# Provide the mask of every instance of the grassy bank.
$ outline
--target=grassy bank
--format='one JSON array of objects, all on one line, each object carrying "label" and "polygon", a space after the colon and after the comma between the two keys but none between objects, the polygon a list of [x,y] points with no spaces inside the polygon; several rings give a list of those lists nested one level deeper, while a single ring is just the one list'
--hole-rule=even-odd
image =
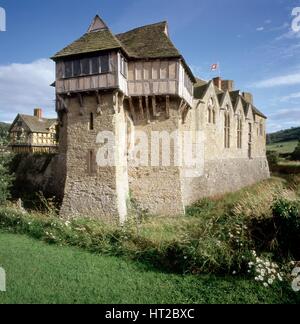
[{"label": "grassy bank", "polygon": [[291,140],[293,141],[288,141],[276,143],[271,144],[267,145],[267,150],[271,151],[275,151],[279,153],[280,154],[289,154],[293,153],[295,149],[298,144],[298,140]]},{"label": "grassy bank", "polygon": [[96,255],[73,248],[53,246],[19,235],[0,233],[0,266],[5,268],[7,275],[7,293],[0,293],[0,304],[7,303],[110,303],[114,304],[125,303],[220,303],[300,303],[299,296],[290,289],[283,289],[279,287],[265,288],[254,281],[241,277],[225,276],[221,277],[204,275],[198,276],[169,274],[154,270],[139,263],[124,260],[120,258]]},{"label": "grassy bank", "polygon": [[[21,240],[26,240],[19,235],[25,234],[30,237],[53,245],[48,247],[32,240],[27,245],[33,245],[34,250],[26,252],[15,245],[9,254],[3,247],[0,256],[0,262],[12,259],[16,253],[21,260],[23,254],[30,259],[39,253],[39,249],[51,248],[58,253],[78,253],[78,261],[81,254],[91,259],[87,261],[82,260],[79,265],[74,259],[70,261],[74,268],[73,275],[82,278],[81,273],[89,270],[89,266],[84,270],[80,264],[91,262],[98,262],[96,268],[107,267],[101,262],[108,263],[107,269],[116,267],[113,262],[136,266],[145,273],[156,273],[158,282],[173,278],[177,283],[180,278],[185,286],[178,285],[179,292],[191,290],[191,295],[185,302],[206,302],[220,302],[217,297],[213,298],[203,292],[199,296],[197,291],[190,288],[198,282],[203,290],[220,285],[228,294],[227,302],[236,302],[230,294],[246,297],[239,289],[235,291],[232,285],[238,284],[249,293],[248,289],[253,290],[246,302],[263,302],[254,298],[262,291],[266,294],[265,286],[272,291],[274,302],[280,302],[277,294],[282,291],[282,302],[294,302],[295,294],[291,293],[291,272],[295,265],[290,262],[300,259],[300,221],[299,217],[300,177],[295,175],[282,178],[273,178],[237,192],[220,197],[202,200],[187,209],[187,216],[165,218],[139,214],[133,212],[125,226],[121,227],[117,224],[107,224],[87,218],[70,220],[60,219],[49,205],[46,212],[30,211],[26,212],[11,204],[0,208],[0,230]],[[165,295],[157,291],[152,299],[143,299],[139,302],[168,302],[168,299],[160,299],[160,294]],[[73,282],[65,273],[70,272],[61,268],[61,282]],[[47,265],[49,256],[35,263],[44,269]],[[55,267],[61,263],[57,261],[55,265],[49,265],[49,278],[52,279]],[[185,297],[185,293],[177,298],[180,304]],[[116,281],[118,276],[117,270],[111,273]],[[117,291],[126,289],[122,286],[117,286]],[[135,293],[130,297],[136,303]],[[173,290],[163,285],[163,290]],[[91,275],[90,285],[95,278]],[[60,296],[56,294],[55,298],[60,301]],[[4,241],[3,246],[11,246]]]}]

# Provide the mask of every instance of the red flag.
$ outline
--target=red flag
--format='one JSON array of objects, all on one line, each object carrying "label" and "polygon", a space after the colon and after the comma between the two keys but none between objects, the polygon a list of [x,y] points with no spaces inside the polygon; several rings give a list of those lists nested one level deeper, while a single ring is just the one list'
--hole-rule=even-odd
[{"label": "red flag", "polygon": [[219,65],[217,64],[212,64],[211,67],[211,71],[216,71],[219,67]]}]

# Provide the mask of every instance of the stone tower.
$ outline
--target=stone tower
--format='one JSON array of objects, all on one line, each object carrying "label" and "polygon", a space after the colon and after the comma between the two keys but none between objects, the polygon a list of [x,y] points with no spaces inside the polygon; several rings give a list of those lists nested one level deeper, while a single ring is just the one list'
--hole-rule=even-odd
[{"label": "stone tower", "polygon": [[[144,207],[151,207],[156,200],[152,213],[164,212],[168,207],[171,213],[183,214],[184,208],[181,198],[180,175],[180,168],[166,169],[159,167],[128,167],[128,150],[127,135],[133,127],[136,132],[140,127],[150,134],[152,130],[176,130],[179,126],[178,113],[184,115],[193,105],[193,85],[195,78],[182,57],[169,39],[168,26],[165,22],[139,28],[129,32],[115,36],[100,17],[96,16],[85,35],[56,54],[53,59],[56,63],[56,83],[57,111],[60,123],[60,155],[64,161],[66,175],[65,194],[61,211],[62,216],[71,217],[81,216],[109,219],[116,217],[122,222],[126,219],[129,196],[129,183],[140,199],[147,202]],[[99,150],[107,143],[102,139],[104,133],[114,137],[114,142],[110,142],[110,153],[115,163],[107,165],[99,165]],[[151,178],[144,178],[145,173]],[[161,185],[157,187],[157,180]]]}]

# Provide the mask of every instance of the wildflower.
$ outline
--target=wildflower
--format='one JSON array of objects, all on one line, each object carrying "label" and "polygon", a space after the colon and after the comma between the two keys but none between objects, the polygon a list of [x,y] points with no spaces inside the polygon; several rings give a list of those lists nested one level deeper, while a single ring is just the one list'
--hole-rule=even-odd
[{"label": "wildflower", "polygon": [[268,284],[271,285],[272,285],[274,281],[272,279],[268,279]]},{"label": "wildflower", "polygon": [[235,271],[234,270],[232,274],[235,275],[238,273]]},{"label": "wildflower", "polygon": [[279,274],[277,276],[279,281],[282,282],[283,280],[282,276]]},{"label": "wildflower", "polygon": [[260,275],[258,278],[259,281],[263,281],[264,280],[263,276]]},{"label": "wildflower", "polygon": [[269,284],[268,283],[263,283],[264,287],[267,287],[265,288],[269,287]]}]

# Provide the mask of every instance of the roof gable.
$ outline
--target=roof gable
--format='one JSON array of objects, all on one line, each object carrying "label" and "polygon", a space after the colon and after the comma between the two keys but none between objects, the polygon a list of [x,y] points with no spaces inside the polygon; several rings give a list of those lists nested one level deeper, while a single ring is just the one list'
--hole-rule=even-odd
[{"label": "roof gable", "polygon": [[57,119],[48,119],[44,118],[40,119],[38,117],[26,115],[18,115],[11,127],[12,130],[16,122],[20,119],[22,119],[23,123],[27,126],[29,131],[31,132],[42,133],[49,133],[49,129],[55,124],[57,123]]},{"label": "roof gable", "polygon": [[102,29],[108,29],[107,25],[105,23],[99,16],[100,15],[96,15],[89,28],[88,29],[88,33],[98,31]]}]

